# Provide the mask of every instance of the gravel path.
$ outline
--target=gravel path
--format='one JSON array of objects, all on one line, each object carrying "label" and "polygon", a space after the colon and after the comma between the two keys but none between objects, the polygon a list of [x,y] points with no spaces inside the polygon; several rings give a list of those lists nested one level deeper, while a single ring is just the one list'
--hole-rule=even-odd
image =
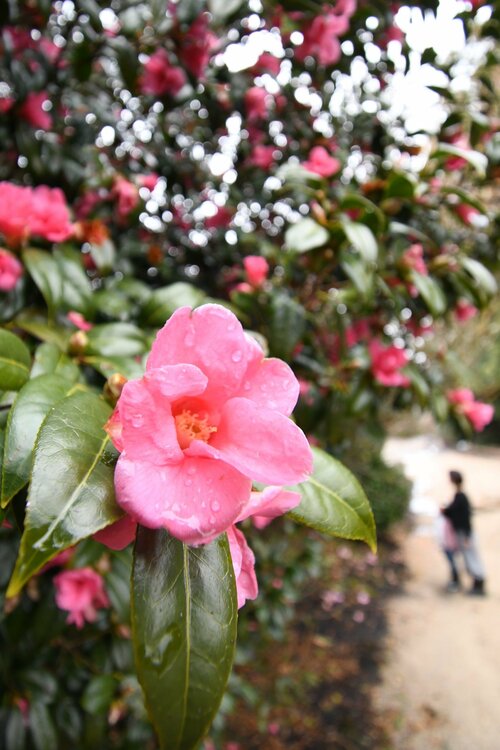
[{"label": "gravel path", "polygon": [[[389,602],[389,635],[381,685],[375,689],[374,701],[377,713],[386,719],[392,739],[392,750],[500,750],[500,448],[475,448],[461,452],[446,449],[433,437],[425,436],[411,439],[391,439],[386,446],[386,458],[404,464],[409,477],[415,481],[412,502],[415,524],[412,532],[403,541],[403,553],[410,574],[404,591]],[[447,476],[450,469],[459,469],[465,475],[465,488],[475,508],[474,525],[487,573],[487,598],[444,593],[444,585],[448,578],[447,562],[437,544],[434,531],[438,506],[449,500],[453,492]]]}]

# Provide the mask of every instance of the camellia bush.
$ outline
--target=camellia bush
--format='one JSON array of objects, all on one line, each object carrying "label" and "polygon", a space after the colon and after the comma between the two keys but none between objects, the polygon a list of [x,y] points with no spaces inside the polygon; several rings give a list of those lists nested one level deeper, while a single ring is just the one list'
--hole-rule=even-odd
[{"label": "camellia bush", "polygon": [[[499,255],[495,245],[499,143],[494,80],[498,72],[498,11],[482,2],[457,3],[463,50],[442,57],[430,47],[415,50],[407,43],[423,9],[431,17],[438,3],[407,4],[344,0],[325,4],[304,0],[83,1],[11,0],[0,8],[0,259],[1,657],[0,745],[10,750],[25,748],[197,748],[208,731],[224,695],[234,656],[238,607],[259,595],[252,548],[261,549],[260,530],[284,513],[284,542],[304,526],[326,535],[361,540],[375,550],[375,524],[365,492],[341,460],[367,441],[381,446],[386,413],[418,407],[470,437],[493,420],[493,406],[448,376],[446,342],[439,346],[432,329],[479,315],[495,294]],[[404,73],[418,61],[439,121],[413,127],[397,98]],[[306,554],[291,565],[298,579]]]}]

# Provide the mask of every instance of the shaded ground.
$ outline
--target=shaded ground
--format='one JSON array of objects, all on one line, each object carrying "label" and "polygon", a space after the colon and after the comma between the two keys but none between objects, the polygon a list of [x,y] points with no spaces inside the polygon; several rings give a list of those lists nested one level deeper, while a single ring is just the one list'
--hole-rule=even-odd
[{"label": "shaded ground", "polygon": [[[409,574],[404,591],[388,603],[389,636],[387,644],[387,661],[382,673],[383,681],[375,692],[374,710],[380,716],[386,716],[394,750],[496,750],[500,747],[498,705],[500,684],[500,449],[480,448],[464,452],[445,450],[432,438],[390,441],[387,454],[405,462],[417,481],[413,506],[418,511],[414,532],[404,540],[402,550]],[[432,512],[451,495],[446,473],[452,468],[460,469],[466,476],[466,487],[476,508],[474,523],[488,576],[488,595],[484,600],[460,594],[447,595],[442,592],[448,574],[446,563],[435,541]]]}]

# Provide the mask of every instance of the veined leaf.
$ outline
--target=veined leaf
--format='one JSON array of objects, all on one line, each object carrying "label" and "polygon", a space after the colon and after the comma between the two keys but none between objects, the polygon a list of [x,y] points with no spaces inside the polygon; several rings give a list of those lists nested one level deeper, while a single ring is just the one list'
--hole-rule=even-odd
[{"label": "veined leaf", "polygon": [[302,253],[307,251],[324,245],[329,239],[329,231],[311,218],[304,218],[289,227],[285,234],[285,239],[286,247],[291,251]]},{"label": "veined leaf", "polygon": [[159,737],[161,750],[191,750],[195,748],[208,729],[222,699],[232,664],[236,635],[237,613],[235,582],[228,542],[225,534],[209,544],[195,548],[188,546],[168,535],[166,531],[138,527],[132,578],[132,623],[137,672],[145,694],[147,708]]},{"label": "veined leaf", "polygon": [[141,310],[140,318],[143,324],[147,326],[156,327],[163,326],[166,321],[178,307],[189,306],[194,308],[206,302],[206,296],[203,291],[185,282],[176,282],[169,286],[158,289],[154,291]]},{"label": "veined leaf", "polygon": [[146,350],[147,346],[146,340],[142,330],[133,324],[127,323],[111,323],[94,326],[87,334],[89,342],[85,354],[96,355],[103,357],[132,357],[143,354]]},{"label": "veined leaf", "polygon": [[80,373],[78,366],[72,361],[70,357],[66,354],[56,345],[52,343],[42,343],[35,351],[34,359],[29,378],[33,379],[41,375],[56,374],[73,383],[79,379]]},{"label": "veined leaf", "polygon": [[31,356],[29,350],[23,341],[11,332],[0,328],[0,391],[10,391],[19,390],[29,378],[29,372],[31,364]]},{"label": "veined leaf", "polygon": [[6,429],[3,466],[1,481],[1,506],[5,507],[15,494],[27,484],[30,475],[33,459],[33,451],[38,432],[43,421],[53,405],[66,396],[74,386],[62,377],[54,374],[40,376],[28,381],[20,391],[9,413]]},{"label": "veined leaf", "polygon": [[369,227],[362,223],[351,221],[345,217],[342,221],[342,226],[348,240],[359,253],[365,262],[373,263],[377,260],[378,252],[378,247],[375,237]]},{"label": "veined leaf", "polygon": [[23,534],[17,563],[7,593],[8,597],[17,594],[28,579],[56,554],[119,519],[123,514],[114,499],[114,475],[113,464],[114,450],[102,427],[111,414],[111,408],[94,393],[78,392],[57,404],[48,415],[42,425],[37,438]]},{"label": "veined leaf", "polygon": [[50,317],[53,317],[56,307],[61,303],[63,292],[63,277],[56,261],[49,252],[31,248],[23,251],[23,260],[30,274],[43,296],[47,305]]},{"label": "veined leaf", "polygon": [[411,278],[412,282],[416,287],[430,311],[435,316],[440,316],[446,311],[447,303],[445,294],[441,286],[437,280],[430,276],[425,276],[416,272],[411,272]]},{"label": "veined leaf", "polygon": [[368,500],[359,482],[345,466],[325,452],[317,448],[312,448],[314,459],[313,471],[309,480],[293,488],[303,496],[300,504],[287,514],[295,521],[331,536],[364,541],[375,551],[376,547],[376,535],[374,519]]}]

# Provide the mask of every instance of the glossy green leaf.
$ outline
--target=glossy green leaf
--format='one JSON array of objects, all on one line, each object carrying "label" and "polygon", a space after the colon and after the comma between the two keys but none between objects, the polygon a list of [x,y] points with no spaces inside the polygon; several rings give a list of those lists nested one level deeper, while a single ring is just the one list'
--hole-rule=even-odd
[{"label": "glossy green leaf", "polygon": [[238,10],[243,3],[243,0],[208,0],[208,9],[214,17],[215,22],[222,22]]},{"label": "glossy green leaf", "polygon": [[0,328],[0,391],[19,390],[29,378],[31,362],[31,356],[29,350],[23,341],[18,337],[9,331]]},{"label": "glossy green leaf", "polygon": [[107,712],[111,703],[117,684],[115,678],[111,675],[105,674],[93,677],[88,684],[82,697],[82,706],[84,710],[93,715]]},{"label": "glossy green leaf", "polygon": [[311,218],[304,218],[289,227],[285,234],[285,243],[287,248],[291,251],[302,253],[322,246],[329,240],[329,233],[326,228],[320,225]]},{"label": "glossy green leaf", "polygon": [[374,519],[368,500],[360,484],[354,476],[345,466],[325,452],[317,448],[312,448],[314,459],[312,476],[305,482],[293,488],[303,496],[300,504],[288,514],[293,520],[330,536],[365,541],[374,552],[376,548],[376,535]]},{"label": "glossy green leaf", "polygon": [[28,381],[20,391],[9,413],[6,430],[3,466],[1,480],[1,506],[5,507],[15,494],[26,485],[29,479],[33,460],[33,452],[37,435],[43,421],[52,407],[69,393],[74,385],[58,375],[53,374],[39,376]]},{"label": "glossy green leaf", "polygon": [[364,260],[369,263],[373,263],[377,260],[378,252],[378,247],[375,237],[370,229],[365,224],[351,221],[346,218],[342,220],[342,226],[349,241],[352,245],[359,253]]},{"label": "glossy green leaf", "polygon": [[46,705],[40,702],[35,702],[30,705],[29,712],[29,724],[34,746],[36,750],[54,750],[58,744],[55,728]]},{"label": "glossy green leaf", "polygon": [[141,329],[134,325],[129,323],[110,323],[95,326],[87,333],[88,343],[86,354],[93,355],[97,355],[101,357],[133,357],[145,353],[147,347],[147,343],[144,335]]},{"label": "glossy green leaf", "polygon": [[144,372],[144,365],[134,359],[125,357],[110,357],[90,356],[81,358],[83,363],[92,367],[104,377],[107,378],[115,373],[119,373],[123,375],[128,379],[140,378]]},{"label": "glossy green leaf", "polygon": [[7,594],[12,596],[19,592],[25,582],[56,554],[119,519],[123,514],[116,504],[114,496],[114,458],[116,454],[103,427],[111,413],[111,408],[94,393],[77,392],[55,405],[43,423],[37,438],[24,529],[18,558]]},{"label": "glossy green leaf", "polygon": [[35,352],[34,359],[29,378],[33,379],[41,375],[57,374],[70,382],[74,383],[80,378],[80,371],[77,365],[72,361],[70,357],[59,349],[55,344],[47,343],[40,344]]},{"label": "glossy green leaf", "polygon": [[272,354],[286,359],[290,357],[295,347],[300,340],[304,332],[306,323],[305,316],[305,310],[300,304],[283,293],[278,293],[273,296],[271,304],[271,315],[269,335],[269,342]]},{"label": "glossy green leaf", "polygon": [[497,284],[494,276],[483,264],[473,258],[467,257],[462,259],[462,266],[470,275],[473,279],[476,285],[484,291],[489,296],[494,296],[497,291]]},{"label": "glossy green leaf", "polygon": [[440,316],[446,311],[447,305],[447,301],[446,296],[441,286],[437,280],[430,276],[425,276],[414,271],[411,275],[412,282],[420,293],[430,312],[435,316]]},{"label": "glossy green leaf", "polygon": [[63,279],[62,299],[67,309],[77,311],[85,315],[89,315],[92,305],[92,292],[90,280],[87,275],[83,267],[81,253],[69,247],[55,249],[53,255]]},{"label": "glossy green leaf", "polygon": [[197,307],[206,301],[206,296],[204,292],[188,283],[182,282],[177,282],[169,286],[155,290],[142,309],[140,317],[141,322],[146,326],[155,327],[163,326],[166,321],[173,313],[177,309],[182,306]]},{"label": "glossy green leaf", "polygon": [[31,248],[23,251],[23,261],[35,283],[39,289],[47,305],[49,311],[49,315],[53,317],[56,307],[60,305],[63,294],[63,277],[57,263],[51,253],[37,249]]},{"label": "glossy green leaf", "polygon": [[31,310],[26,310],[24,313],[16,317],[14,324],[21,329],[38,339],[45,342],[53,344],[65,352],[70,334],[68,330],[38,317]]},{"label": "glossy green leaf", "polygon": [[356,254],[351,251],[344,251],[341,254],[341,264],[344,271],[350,279],[357,290],[363,297],[367,298],[372,295],[374,288],[374,274],[372,268],[366,264],[366,262]]},{"label": "glossy green leaf", "polygon": [[227,539],[224,534],[208,545],[190,547],[168,535],[165,530],[152,530],[139,527],[136,542],[132,580],[132,615],[133,637],[138,676],[144,691],[147,708],[158,735],[162,750],[191,750],[195,748],[208,729],[222,699],[231,668],[236,637],[237,611],[234,575]]},{"label": "glossy green leaf", "polygon": [[478,173],[481,177],[485,175],[488,162],[487,157],[483,154],[472,149],[464,149],[448,143],[440,143],[432,156],[443,156],[447,157],[452,156],[460,157],[470,164]]}]

